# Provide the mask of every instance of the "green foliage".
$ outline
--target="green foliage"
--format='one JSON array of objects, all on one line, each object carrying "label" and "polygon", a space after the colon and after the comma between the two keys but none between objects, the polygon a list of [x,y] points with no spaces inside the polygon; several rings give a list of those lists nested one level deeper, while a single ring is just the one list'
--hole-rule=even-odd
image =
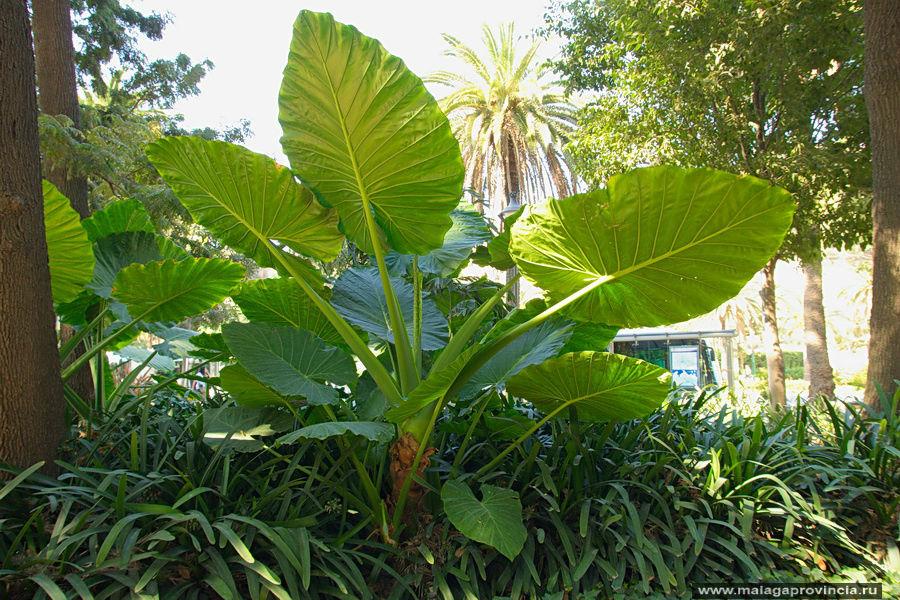
[{"label": "green foliage", "polygon": [[[801,351],[783,351],[783,355],[785,366],[785,376],[789,379],[804,379],[804,353]],[[739,358],[744,365],[751,365],[755,363],[755,368],[754,375],[762,377],[766,375],[766,354],[757,352],[752,357],[749,355]]]},{"label": "green foliage", "polygon": [[280,394],[303,397],[307,402],[314,404],[331,404],[337,402],[338,396],[336,389],[321,383],[326,380],[339,385],[351,383],[357,376],[351,356],[341,349],[328,345],[308,331],[289,327],[282,327],[253,323],[228,323],[223,328],[223,335],[227,344],[240,363],[248,372]]},{"label": "green foliage", "polygon": [[527,537],[527,532],[521,518],[522,507],[517,494],[513,490],[486,484],[481,486],[482,499],[478,500],[466,484],[458,481],[448,481],[442,486],[441,499],[449,521],[470,539],[491,545],[512,561],[520,553]]},{"label": "green foliage", "polygon": [[762,177],[792,192],[799,209],[783,255],[804,257],[824,247],[848,247],[870,239],[868,127],[863,94],[862,1],[834,0],[803,4],[789,0],[734,2],[659,3],[654,0],[560,0],[548,10],[548,29],[564,39],[563,57],[555,66],[571,90],[593,92],[593,102],[581,113],[580,127],[571,146],[582,176],[595,183],[638,165],[671,163],[687,167],[710,167]]},{"label": "green foliage", "polygon": [[[262,266],[273,267],[279,263],[263,240],[276,237],[286,248],[303,255],[324,260],[336,258],[344,238],[337,229],[337,215],[317,202],[308,188],[299,184],[290,172],[267,157],[233,144],[190,137],[174,137],[160,140],[147,147],[147,155],[196,221],[205,226],[223,242],[253,258]],[[267,205],[272,211],[264,213],[252,210],[255,205]],[[252,229],[253,235],[247,235],[247,229]]]},{"label": "green foliage", "polygon": [[245,275],[245,269],[241,265],[220,259],[201,259],[187,258],[180,261],[169,259],[128,266],[121,270],[116,277],[112,294],[128,308],[129,314],[147,321],[177,321],[202,312],[223,301]]},{"label": "green foliage", "polygon": [[[82,328],[62,354],[87,339],[90,349],[66,369],[66,376],[93,360],[100,393],[92,406],[71,394],[70,407],[86,423],[85,452],[66,472],[92,481],[83,503],[48,500],[29,526],[35,556],[53,569],[30,579],[40,586],[80,572],[93,587],[111,577],[125,588],[144,588],[162,569],[187,567],[186,585],[165,590],[168,595],[214,593],[226,598],[259,597],[285,580],[290,597],[325,595],[400,597],[414,586],[438,589],[447,598],[475,567],[471,591],[486,581],[486,557],[499,550],[505,565],[532,565],[492,582],[492,595],[521,592],[527,580],[550,587],[599,584],[601,571],[611,578],[650,571],[667,592],[680,584],[658,544],[621,491],[630,462],[595,460],[619,421],[645,416],[663,403],[670,388],[666,371],[645,362],[602,352],[617,325],[666,324],[709,309],[739,289],[779,246],[793,208],[784,190],[710,170],[644,169],[612,179],[604,190],[557,200],[522,213],[506,239],[488,241],[546,291],[547,300],[509,313],[502,303],[508,287],[445,283],[443,275],[459,271],[486,234],[481,216],[456,213],[464,171],[448,122],[420,81],[375,41],[325,15],[303,11],[298,18],[280,97],[285,147],[294,171],[236,145],[180,136],[151,143],[147,155],[196,221],[232,247],[291,276],[280,282],[243,284],[236,297],[250,323],[227,323],[218,336],[197,341],[208,360],[230,361],[217,379],[189,376],[226,392],[179,415],[159,406],[180,389],[174,373],[138,390],[132,384],[154,353],[127,379],[104,390],[105,351],[145,330],[171,338],[155,352],[182,355],[189,349],[183,330],[169,323],[201,312],[231,294],[245,268],[228,260],[186,257],[182,249],[143,229],[141,209],[122,205],[90,225],[101,270],[71,308]],[[550,562],[535,565],[535,531],[550,531],[548,522],[571,517],[575,499],[590,518],[589,491],[604,494],[619,516],[603,512],[591,526],[603,532],[622,519],[638,569],[621,563],[619,539],[581,545],[566,524],[557,526]],[[318,537],[332,541],[336,555],[315,567],[336,576],[322,588],[312,588],[311,555],[295,564],[298,531],[321,525]],[[439,570],[447,561],[440,544],[450,543],[472,562],[424,583],[402,566],[405,544],[419,538],[418,552]],[[344,238],[374,254],[366,267],[349,268],[332,281],[305,257],[327,260],[339,253]],[[745,549],[729,546],[723,533],[719,551],[752,565]],[[44,510],[64,525],[50,534],[38,523]],[[435,543],[421,525],[426,508],[434,511]],[[844,537],[826,528],[827,543],[857,551]],[[400,581],[386,592],[368,589],[368,581]],[[452,529],[492,547],[486,555]],[[705,484],[713,498],[723,486],[718,475]],[[643,424],[630,423],[631,454]],[[680,534],[670,555],[683,558],[686,550]],[[105,574],[131,568],[141,571],[119,579]],[[665,463],[653,467],[654,484],[663,478]],[[812,511],[799,498],[795,514]],[[787,485],[765,496],[783,498]],[[611,422],[598,436],[595,421]],[[481,485],[480,501],[469,485]]]},{"label": "green foliage", "polygon": [[548,292],[551,300],[558,302],[590,284],[593,289],[566,309],[577,319],[630,327],[652,326],[681,321],[708,312],[740,291],[780,241],[794,211],[789,193],[754,178],[740,178],[712,170],[654,167],[611,178],[605,189],[560,200],[550,200],[541,208],[527,211],[513,226],[510,252],[526,278]]},{"label": "green foliage", "polygon": [[55,303],[72,301],[79,293],[87,281],[91,279],[94,268],[94,256],[85,230],[81,227],[79,215],[71,207],[68,199],[60,193],[52,183],[43,181],[43,202],[46,237],[51,279],[52,296]]},{"label": "green foliage", "polygon": [[[285,132],[281,142],[294,170],[315,192],[320,202],[337,210],[347,237],[367,253],[384,244],[402,253],[425,254],[442,246],[443,237],[451,226],[449,214],[461,197],[463,168],[457,143],[450,130],[449,123],[420,80],[396,57],[389,54],[378,41],[360,34],[356,29],[336,22],[330,15],[302,11],[297,19],[279,98],[279,119]],[[415,214],[410,213],[409,206],[415,206]]]},{"label": "green foliage", "polygon": [[576,407],[580,418],[590,421],[620,420],[637,417],[647,413],[658,405],[656,398],[667,393],[671,385],[671,374],[663,368],[627,357],[604,352],[572,352],[531,366],[511,378],[508,385],[511,394],[528,400],[544,413],[555,414],[566,408]]}]

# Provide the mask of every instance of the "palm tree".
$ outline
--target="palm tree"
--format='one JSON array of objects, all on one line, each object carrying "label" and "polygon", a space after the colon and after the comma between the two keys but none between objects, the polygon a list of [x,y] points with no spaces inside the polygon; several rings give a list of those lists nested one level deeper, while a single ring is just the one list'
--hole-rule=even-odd
[{"label": "palm tree", "polygon": [[576,124],[576,107],[562,95],[560,87],[549,79],[551,72],[537,60],[541,42],[535,39],[522,54],[517,47],[513,23],[500,27],[496,34],[487,25],[483,27],[483,42],[488,54],[486,61],[455,37],[446,34],[442,37],[451,46],[444,54],[460,59],[475,73],[474,80],[457,73],[442,71],[431,74],[426,81],[456,88],[439,102],[451,120],[455,134],[461,145],[469,190],[486,201],[502,193],[505,208],[513,201],[524,203],[542,200],[550,193],[560,198],[576,192],[576,181],[569,156],[562,150]]}]

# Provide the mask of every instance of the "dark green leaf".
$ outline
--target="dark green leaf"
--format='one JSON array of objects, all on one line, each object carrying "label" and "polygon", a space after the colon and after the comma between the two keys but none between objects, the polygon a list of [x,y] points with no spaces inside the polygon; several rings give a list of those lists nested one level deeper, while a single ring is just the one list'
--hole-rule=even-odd
[{"label": "dark green leaf", "polygon": [[333,404],[339,399],[336,389],[322,383],[326,381],[340,385],[348,384],[356,378],[356,369],[352,358],[343,350],[327,344],[308,331],[293,328],[251,323],[228,323],[221,329],[226,342],[240,363],[248,372],[280,394],[287,396],[301,396],[313,404]]},{"label": "dark green leaf", "polygon": [[521,551],[527,536],[527,532],[522,519],[522,507],[517,493],[509,489],[485,484],[481,486],[482,499],[479,501],[467,485],[458,481],[449,481],[442,486],[441,497],[447,517],[458,530],[472,540],[490,545],[512,561]]},{"label": "dark green leaf", "polygon": [[[394,343],[395,337],[391,327],[385,295],[377,269],[371,268],[355,268],[344,271],[337,280],[334,285],[331,303],[337,312],[349,322],[379,338]],[[449,334],[447,321],[430,298],[424,297],[422,305],[422,350],[436,350],[445,347]],[[399,277],[391,277],[390,281],[398,300],[411,344],[413,335],[414,289],[412,285]]]}]

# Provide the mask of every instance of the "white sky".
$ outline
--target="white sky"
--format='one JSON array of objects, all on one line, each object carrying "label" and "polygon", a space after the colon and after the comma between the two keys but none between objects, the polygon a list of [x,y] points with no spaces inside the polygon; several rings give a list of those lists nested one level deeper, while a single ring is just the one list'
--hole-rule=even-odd
[{"label": "white sky", "polygon": [[[524,35],[543,25],[546,0],[371,0],[308,0],[304,4],[280,0],[137,0],[132,5],[145,12],[169,13],[174,21],[167,26],[163,41],[142,45],[148,56],[171,58],[182,51],[196,61],[207,58],[215,63],[215,68],[202,82],[200,96],[179,102],[174,111],[184,114],[186,127],[237,125],[241,117],[250,120],[254,135],[246,143],[250,148],[285,161],[278,142],[281,132],[277,119],[277,96],[295,17],[302,8],[330,13],[339,21],[356,26],[362,33],[379,39],[388,51],[402,58],[417,75],[424,76],[436,70],[453,70],[457,62],[443,55],[446,46],[440,35],[448,32],[472,47],[480,48],[481,25],[515,22],[517,34]],[[430,90],[439,97],[444,89],[439,86]]]}]

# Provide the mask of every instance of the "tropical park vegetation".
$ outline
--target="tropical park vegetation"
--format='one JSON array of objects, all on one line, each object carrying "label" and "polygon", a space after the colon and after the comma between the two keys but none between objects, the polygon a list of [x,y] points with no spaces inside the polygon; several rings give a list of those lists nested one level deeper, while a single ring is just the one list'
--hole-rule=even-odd
[{"label": "tropical park vegetation", "polygon": [[[165,19],[112,0],[4,1],[0,12],[0,596],[6,598],[279,598],[506,599],[691,598],[694,584],[725,581],[880,581],[885,597],[900,597],[900,321],[897,308],[900,225],[900,7],[889,0],[654,2],[647,0],[570,0],[549,6],[546,30],[565,42],[555,62],[545,63],[538,41],[520,41],[512,25],[484,31],[484,53],[447,34],[448,51],[472,72],[436,72],[424,80],[448,93],[437,101],[417,75],[360,29],[306,9],[297,15],[278,100],[287,167],[242,145],[250,125],[187,131],[166,109],[198,91],[210,61],[146,59],[137,40],[163,36]],[[679,389],[659,365],[607,351],[619,329],[670,326],[709,314],[746,325],[753,320],[747,285],[759,272],[761,321],[767,337],[764,404],[751,407],[730,389]],[[867,379],[859,400],[836,393],[828,351],[822,277],[823,256],[847,247],[872,251]],[[775,264],[793,259],[803,264],[806,379],[802,399],[788,403],[776,315]],[[510,295],[521,280],[535,293]]]}]

